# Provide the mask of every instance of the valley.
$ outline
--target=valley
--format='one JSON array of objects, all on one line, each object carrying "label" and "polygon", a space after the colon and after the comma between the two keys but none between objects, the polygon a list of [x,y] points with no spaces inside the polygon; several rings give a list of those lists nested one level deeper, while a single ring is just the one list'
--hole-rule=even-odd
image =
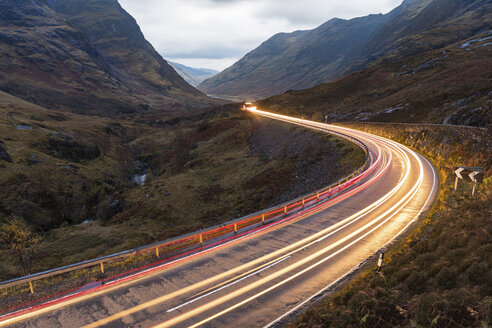
[{"label": "valley", "polygon": [[[358,147],[347,142],[323,135],[319,135],[250,117],[233,106],[218,107],[175,117],[153,116],[133,121],[94,117],[51,111],[3,93],[0,99],[0,144],[11,161],[0,160],[1,175],[0,180],[0,211],[3,222],[8,222],[10,216],[24,218],[45,240],[36,252],[32,273],[144,245],[208,227],[278,204],[327,185],[360,166],[364,160],[364,155]],[[0,276],[5,279],[20,275],[16,257],[8,251],[0,251],[2,255]],[[134,177],[146,174],[144,178],[136,183]],[[288,136],[290,142],[277,143]]]},{"label": "valley", "polygon": [[270,0],[256,1],[1,0],[0,9],[0,327],[50,326],[257,327],[492,327],[491,271],[492,59],[492,5],[490,0],[409,0],[356,4],[339,1],[308,0],[303,4]]}]

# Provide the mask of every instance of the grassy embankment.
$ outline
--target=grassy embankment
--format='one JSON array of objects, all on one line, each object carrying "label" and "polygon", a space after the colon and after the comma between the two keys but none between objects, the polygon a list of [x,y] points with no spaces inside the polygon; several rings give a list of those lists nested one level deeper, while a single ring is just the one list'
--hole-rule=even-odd
[{"label": "grassy embankment", "polygon": [[[484,139],[464,139],[457,133],[452,132],[434,131],[430,128],[412,132],[396,127],[386,127],[356,124],[355,127],[390,138],[410,146],[427,156],[439,170],[441,187],[436,203],[431,211],[418,227],[386,254],[382,271],[377,273],[374,263],[350,282],[323,299],[315,306],[287,325],[291,327],[492,327],[492,191],[490,135]],[[453,192],[454,176],[453,169],[455,165],[484,166],[486,178],[479,188],[478,197],[471,198],[471,183],[460,183],[458,192]]]},{"label": "grassy embankment", "polygon": [[[0,223],[7,222],[10,214],[21,217],[43,237],[43,243],[37,247],[31,272],[36,272],[144,245],[221,223],[265,208],[333,182],[360,166],[364,160],[362,151],[348,142],[324,135],[250,116],[233,108],[221,108],[195,112],[183,117],[142,116],[130,121],[77,115],[47,110],[2,93],[0,100],[0,143],[10,156],[13,162],[0,161]],[[17,259],[11,251],[0,251],[0,280],[20,276]],[[341,163],[313,179],[310,175],[313,170],[334,160]],[[146,168],[148,177],[142,186],[132,184],[132,177]],[[315,183],[302,190],[297,182],[310,177]]]}]

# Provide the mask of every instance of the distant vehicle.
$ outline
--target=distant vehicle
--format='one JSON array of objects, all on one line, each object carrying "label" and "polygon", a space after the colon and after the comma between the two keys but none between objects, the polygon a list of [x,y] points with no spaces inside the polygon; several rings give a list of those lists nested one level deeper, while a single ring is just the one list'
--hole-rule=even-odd
[{"label": "distant vehicle", "polygon": [[242,107],[241,109],[244,110],[254,110],[257,108],[251,103],[245,103]]}]

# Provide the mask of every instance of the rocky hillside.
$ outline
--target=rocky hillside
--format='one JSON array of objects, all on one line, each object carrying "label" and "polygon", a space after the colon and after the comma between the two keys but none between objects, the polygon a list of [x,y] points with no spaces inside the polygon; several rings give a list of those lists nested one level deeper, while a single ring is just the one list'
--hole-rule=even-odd
[{"label": "rocky hillside", "polygon": [[349,20],[333,19],[313,30],[279,34],[272,37],[232,66],[214,77],[202,83],[198,88],[210,95],[221,95],[240,96],[251,100],[282,93],[288,90],[309,88],[324,82],[333,81],[377,61],[395,60],[445,46],[471,36],[490,27],[491,13],[489,0],[461,0],[457,1],[439,0],[405,0],[401,5],[386,15],[375,15]]},{"label": "rocky hillside", "polygon": [[124,113],[165,111],[171,112],[217,103],[188,84],[171,68],[145,39],[136,22],[119,4],[116,0],[3,0],[0,5],[0,90],[49,108],[81,113],[112,115]]},{"label": "rocky hillside", "polygon": [[[232,105],[192,111],[171,117],[167,114],[156,114],[137,123],[131,120],[62,113],[43,108],[0,91],[0,225],[10,221],[12,217],[21,217],[44,238],[44,243],[38,250],[39,260],[35,262],[33,270],[38,271],[127,249],[208,227],[261,210],[313,191],[335,181],[358,168],[364,161],[364,154],[358,147],[343,140],[251,116]],[[0,280],[18,275],[17,258],[14,253],[0,249]],[[0,292],[0,309],[3,300]]]},{"label": "rocky hillside", "polygon": [[324,121],[326,115],[329,122],[338,121],[407,122],[437,123],[480,126],[491,124],[492,102],[492,31],[488,31],[445,48],[428,52],[387,63],[374,64],[362,71],[357,72],[335,82],[322,84],[310,89],[289,92],[257,102],[261,109],[298,116],[303,116]]},{"label": "rocky hillside", "polygon": [[193,86],[198,86],[202,82],[207,79],[212,77],[219,73],[218,71],[211,69],[199,68],[195,68],[191,67],[181,64],[169,61],[168,63],[175,69],[177,73],[181,75],[187,82]]}]

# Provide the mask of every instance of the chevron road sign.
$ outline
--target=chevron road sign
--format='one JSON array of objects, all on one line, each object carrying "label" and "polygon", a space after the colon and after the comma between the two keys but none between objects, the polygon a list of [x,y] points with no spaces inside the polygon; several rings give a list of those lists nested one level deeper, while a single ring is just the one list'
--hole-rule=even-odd
[{"label": "chevron road sign", "polygon": [[481,172],[475,171],[471,173],[470,172],[469,176],[472,181],[476,183],[477,181],[478,180],[474,177],[480,173]]},{"label": "chevron road sign", "polygon": [[458,182],[459,179],[463,180],[463,175],[467,175],[470,180],[470,181],[474,183],[472,194],[472,197],[475,193],[476,188],[476,184],[482,181],[483,177],[483,169],[480,167],[457,167],[454,172],[456,176],[455,181],[454,190],[456,191],[457,190]]}]

